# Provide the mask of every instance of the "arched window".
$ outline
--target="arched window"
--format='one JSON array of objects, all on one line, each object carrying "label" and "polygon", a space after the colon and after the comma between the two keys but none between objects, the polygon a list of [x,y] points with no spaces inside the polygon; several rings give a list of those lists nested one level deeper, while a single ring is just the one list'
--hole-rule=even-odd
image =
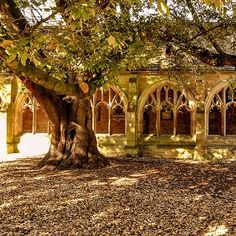
[{"label": "arched window", "polygon": [[94,121],[95,133],[100,134],[125,134],[125,111],[123,102],[120,96],[113,88],[109,88],[108,90],[104,90],[103,88],[99,88],[96,92],[93,99],[94,107]]},{"label": "arched window", "polygon": [[191,114],[190,107],[186,98],[184,94],[180,95],[180,91],[177,95],[178,100],[177,105],[177,118],[176,133],[179,134],[190,135],[191,133]]},{"label": "arched window", "polygon": [[236,135],[236,103],[234,102],[227,104],[226,115],[226,134],[229,135]]},{"label": "arched window", "polygon": [[165,85],[167,86],[160,87],[154,90],[148,97],[144,106],[143,111],[143,134],[171,135],[175,135],[179,134],[184,135],[191,135],[191,111],[188,99],[186,97],[185,92],[179,89]]},{"label": "arched window", "polygon": [[208,118],[209,134],[212,135],[221,135],[222,133],[222,120],[223,112],[222,114],[223,106],[222,96],[219,95],[221,94],[216,94],[213,99],[211,103],[211,105],[209,111],[209,120]]},{"label": "arched window", "polygon": [[222,90],[215,94],[210,104],[210,106],[208,110],[208,134],[211,135],[236,135],[236,89],[230,86],[228,87],[222,89]]},{"label": "arched window", "polygon": [[25,133],[32,133],[33,127],[32,128],[33,122],[33,115],[32,111],[28,108],[26,109],[24,109],[22,115],[22,122],[23,120],[22,128],[22,132]]},{"label": "arched window", "polygon": [[21,108],[22,120],[22,133],[47,133],[48,131],[48,120],[45,114],[37,102],[34,97],[27,93],[25,99]]},{"label": "arched window", "polygon": [[112,110],[111,117],[111,134],[124,134],[125,132],[125,113],[123,109],[123,106],[117,105],[115,105]]},{"label": "arched window", "polygon": [[106,105],[102,103],[101,103],[97,105],[95,109],[95,132],[98,133],[103,134],[107,134],[108,132],[108,125],[109,115],[109,111]]},{"label": "arched window", "polygon": [[24,103],[22,107],[22,133],[32,133],[33,131],[33,100],[32,96],[31,96],[27,94],[27,98],[26,96]]},{"label": "arched window", "polygon": [[150,105],[146,105],[145,108],[143,115],[143,123],[144,121],[143,132],[145,134],[155,134],[157,132],[156,121],[156,113],[155,108]]}]

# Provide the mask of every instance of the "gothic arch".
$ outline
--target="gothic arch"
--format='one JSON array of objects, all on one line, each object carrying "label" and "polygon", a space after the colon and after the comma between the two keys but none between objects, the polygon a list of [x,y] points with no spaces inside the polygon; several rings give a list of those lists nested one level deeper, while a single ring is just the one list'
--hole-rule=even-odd
[{"label": "gothic arch", "polygon": [[[126,134],[126,123],[128,100],[125,94],[120,90],[116,87],[112,86],[107,89],[99,88],[95,93],[93,97],[93,126],[95,133],[100,134],[112,135],[113,134]],[[104,119],[100,120],[102,115]]]},{"label": "gothic arch", "polygon": [[229,82],[233,82],[235,80],[233,79],[228,81],[226,80],[224,80],[219,82],[214,85],[207,97],[205,103],[205,108],[209,108],[211,101],[215,95],[216,93],[221,92],[219,91],[225,87],[229,86]]},{"label": "gothic arch", "polygon": [[14,126],[14,132],[17,136],[18,135],[22,133],[23,126],[22,128],[23,121],[22,112],[23,114],[22,108],[27,97],[28,96],[30,96],[30,93],[25,90],[24,91],[18,94],[16,98],[15,103],[13,107],[14,111],[14,121],[15,119]]},{"label": "gothic arch", "polygon": [[[211,91],[208,95],[206,99],[205,114],[205,136],[220,135],[218,136],[236,135],[236,77],[229,77],[231,78],[221,81],[214,86]],[[231,96],[231,98],[228,97]]]},{"label": "gothic arch", "polygon": [[41,108],[33,96],[25,89],[22,93],[19,93],[17,97],[13,108],[15,112],[13,113],[15,114],[14,118],[15,122],[14,131],[15,135],[19,135],[25,133],[47,133],[48,131],[48,121],[46,116],[43,112]]},{"label": "gothic arch", "polygon": [[[167,126],[173,124],[173,133],[169,132],[169,134],[174,134],[175,135],[184,133],[182,132],[178,133],[177,126],[177,114],[180,108],[184,108],[184,106],[188,107],[189,114],[190,118],[190,128],[189,135],[195,134],[196,126],[195,122],[196,112],[196,105],[195,100],[188,89],[184,87],[176,82],[165,79],[157,82],[151,85],[144,90],[138,100],[137,114],[138,120],[138,133],[139,135],[144,133],[144,127],[143,129],[144,121],[144,111],[146,106],[152,104],[147,102],[150,97],[156,96],[157,96],[157,99],[153,100],[153,107],[156,113],[156,135],[167,133],[168,134],[165,130],[161,130],[162,124],[161,126],[162,119],[172,119],[172,124],[167,124]],[[172,114],[168,114],[169,118],[165,114],[161,114],[164,108],[167,109],[168,104],[173,107],[170,108]],[[163,88],[167,89],[166,96],[163,100],[161,97],[160,92]],[[170,95],[174,98],[174,103],[168,103],[167,95],[169,97],[169,92],[174,94]],[[159,95],[155,95],[156,91],[159,90]],[[179,90],[180,92],[176,95]]]}]

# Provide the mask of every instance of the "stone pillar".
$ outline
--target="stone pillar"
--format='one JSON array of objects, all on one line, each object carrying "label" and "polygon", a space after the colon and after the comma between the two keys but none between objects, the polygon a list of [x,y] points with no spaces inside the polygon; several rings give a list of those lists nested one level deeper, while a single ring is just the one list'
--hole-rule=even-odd
[{"label": "stone pillar", "polygon": [[17,147],[17,146],[20,141],[20,137],[16,136],[15,134],[14,125],[15,127],[15,122],[14,118],[15,116],[15,112],[18,112],[13,108],[15,107],[14,104],[16,103],[16,99],[18,91],[18,86],[17,79],[18,78],[14,77],[11,82],[10,99],[10,103],[7,110],[7,149],[7,153],[18,153],[19,151]]},{"label": "stone pillar", "polygon": [[13,106],[11,103],[8,108],[7,115],[7,143],[7,153],[18,153],[19,151],[17,147],[17,146],[20,141],[20,137],[14,135],[14,115]]},{"label": "stone pillar", "polygon": [[194,159],[199,160],[204,159],[205,157],[205,150],[204,146],[205,142],[205,100],[206,96],[205,89],[205,84],[203,80],[199,79],[196,82],[196,88],[198,95],[195,97],[198,99],[197,103],[196,122],[196,146],[194,152]]},{"label": "stone pillar", "polygon": [[129,79],[128,96],[128,100],[127,119],[127,133],[126,131],[127,143],[126,150],[128,154],[134,155],[137,154],[138,150],[137,145],[137,117],[136,113],[137,103],[137,79],[136,77],[132,77],[130,78]]},{"label": "stone pillar", "polygon": [[0,111],[0,154],[1,152],[0,160],[2,160],[6,158],[7,152],[7,115],[6,111]]}]

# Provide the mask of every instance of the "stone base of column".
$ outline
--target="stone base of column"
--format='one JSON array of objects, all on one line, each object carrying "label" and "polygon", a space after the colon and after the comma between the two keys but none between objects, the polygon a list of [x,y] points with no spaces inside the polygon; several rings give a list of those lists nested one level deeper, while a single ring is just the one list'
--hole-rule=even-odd
[{"label": "stone base of column", "polygon": [[18,137],[14,137],[16,138],[14,138],[9,139],[8,137],[7,148],[7,154],[14,153],[19,153],[18,147],[19,141],[20,143],[20,138]]},{"label": "stone base of column", "polygon": [[199,145],[197,145],[194,149],[194,154],[193,156],[194,160],[206,160],[206,149],[203,147]]},{"label": "stone base of column", "polygon": [[125,149],[124,149],[127,156],[135,156],[139,155],[139,148],[136,146],[125,146]]}]

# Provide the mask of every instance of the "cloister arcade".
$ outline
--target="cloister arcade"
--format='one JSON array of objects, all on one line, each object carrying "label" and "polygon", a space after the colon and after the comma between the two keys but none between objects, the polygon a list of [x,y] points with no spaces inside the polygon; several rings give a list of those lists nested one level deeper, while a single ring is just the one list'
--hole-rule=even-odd
[{"label": "cloister arcade", "polygon": [[[169,78],[167,74],[159,74],[148,72],[142,72],[134,74],[126,73],[120,77],[120,87],[111,85],[108,89],[98,88],[91,101],[93,116],[93,128],[97,137],[100,150],[106,154],[122,154],[141,155],[150,154],[167,157],[200,158],[231,158],[235,156],[236,123],[236,78],[235,72],[202,75],[200,79],[190,75],[186,75],[186,84],[181,83],[177,80]],[[2,109],[1,115],[6,117],[1,123],[6,126],[5,143],[6,152],[17,152],[22,141],[22,137],[26,134],[33,140],[35,135],[44,135],[45,139],[50,139],[50,127],[46,116],[35,99],[29,92],[20,85],[15,77],[10,86],[11,91],[8,95],[9,102],[6,109]],[[0,104],[4,104],[3,97]],[[3,141],[1,145],[3,150]]]}]

